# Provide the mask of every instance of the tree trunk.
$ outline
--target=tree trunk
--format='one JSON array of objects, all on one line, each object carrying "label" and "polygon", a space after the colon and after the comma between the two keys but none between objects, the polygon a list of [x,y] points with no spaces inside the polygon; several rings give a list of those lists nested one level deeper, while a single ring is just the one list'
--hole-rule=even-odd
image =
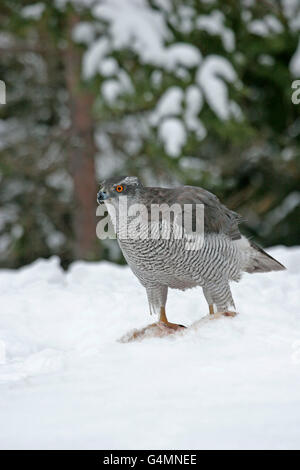
[{"label": "tree trunk", "polygon": [[70,171],[74,184],[74,207],[73,220],[75,237],[74,250],[74,254],[75,258],[91,259],[95,253],[96,237],[96,194],[97,190],[94,158],[96,151],[94,140],[94,130],[92,112],[94,97],[90,92],[81,86],[81,66],[82,54],[80,48],[72,41],[72,31],[74,26],[79,22],[79,18],[75,12],[68,14],[67,23],[67,45],[63,52],[63,58],[65,70],[66,84],[68,90],[69,96],[71,123],[71,135],[69,153],[69,161]]}]

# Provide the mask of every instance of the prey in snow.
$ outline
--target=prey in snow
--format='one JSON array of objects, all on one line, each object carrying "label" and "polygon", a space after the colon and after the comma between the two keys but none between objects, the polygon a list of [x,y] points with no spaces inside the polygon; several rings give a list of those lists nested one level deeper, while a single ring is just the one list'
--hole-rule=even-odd
[{"label": "prey in snow", "polygon": [[[129,176],[108,179],[102,183],[96,199],[99,204],[105,204],[110,215],[116,214],[118,221],[120,217],[127,217],[127,214],[122,214],[122,198],[126,198],[126,205],[129,211],[136,204],[147,209],[149,215],[151,206],[180,207],[184,216],[187,205],[192,208],[191,214],[192,228],[196,226],[197,212],[192,209],[199,205],[203,208],[203,233],[196,229],[191,231],[184,226],[183,218],[174,217],[169,219],[170,228],[168,237],[158,237],[149,235],[149,217],[140,218],[140,230],[150,236],[136,237],[129,232],[125,238],[121,233],[118,223],[114,223],[117,239],[127,263],[146,290],[151,313],[157,314],[161,325],[173,330],[180,329],[184,326],[169,322],[166,312],[168,288],[184,290],[201,285],[211,315],[220,314],[233,317],[236,313],[230,287],[230,281],[239,281],[243,273],[259,273],[285,270],[284,266],[240,233],[239,224],[242,220],[240,216],[223,205],[216,196],[200,187],[184,186],[173,188],[145,187],[137,177]],[[195,241],[195,249],[187,249],[187,239]],[[163,211],[158,225],[162,227],[164,216]],[[178,229],[182,229],[182,237],[177,237]]]}]

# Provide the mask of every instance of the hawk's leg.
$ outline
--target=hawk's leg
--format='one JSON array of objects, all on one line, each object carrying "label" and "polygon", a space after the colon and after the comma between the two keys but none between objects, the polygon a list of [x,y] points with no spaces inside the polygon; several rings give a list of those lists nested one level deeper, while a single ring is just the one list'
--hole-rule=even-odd
[{"label": "hawk's leg", "polygon": [[185,326],[169,322],[166,315],[165,308],[166,307],[161,307],[160,312],[160,317],[159,321],[163,323],[170,328],[176,330],[180,329],[185,328]]},{"label": "hawk's leg", "polygon": [[[238,314],[236,312],[232,311],[219,311],[215,313],[217,314],[216,315],[223,315],[229,317],[234,317]],[[209,314],[211,315],[215,315],[214,308],[214,306],[213,304],[209,304]]]},{"label": "hawk's leg", "polygon": [[214,303],[210,292],[208,288],[202,287],[204,295],[208,304],[209,308],[209,313],[210,315],[214,315]]},{"label": "hawk's leg", "polygon": [[214,315],[214,308],[213,304],[209,304],[209,313],[210,315]]},{"label": "hawk's leg", "polygon": [[160,315],[158,324],[166,326],[174,330],[185,328],[184,326],[176,324],[169,322],[166,315],[165,306],[166,305],[168,288],[167,286],[159,285],[155,286],[147,287],[146,288],[150,309],[150,313],[156,314],[160,311]]},{"label": "hawk's leg", "polygon": [[[209,314],[218,316],[223,315],[229,317],[233,317],[237,315],[236,311],[232,311],[227,307],[231,306],[235,307],[233,299],[231,293],[230,288],[228,283],[221,283],[220,285],[213,284],[208,288],[203,286],[203,292],[205,296],[207,302],[209,306]],[[215,314],[214,307],[215,303],[217,312]]]}]

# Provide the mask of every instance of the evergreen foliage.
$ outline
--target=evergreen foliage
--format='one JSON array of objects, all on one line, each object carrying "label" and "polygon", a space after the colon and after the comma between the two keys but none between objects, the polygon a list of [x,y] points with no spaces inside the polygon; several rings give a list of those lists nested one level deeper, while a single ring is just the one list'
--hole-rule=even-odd
[{"label": "evergreen foliage", "polygon": [[[300,78],[300,6],[297,1],[287,0],[276,2],[256,0],[231,1],[211,0],[161,0],[43,1],[39,2],[2,0],[0,10],[1,27],[0,38],[0,77],[7,85],[7,105],[0,105],[0,261],[3,266],[15,267],[39,258],[58,254],[66,265],[77,256],[74,250],[74,212],[78,209],[74,201],[74,179],[68,156],[76,144],[65,58],[72,44],[81,58],[81,67],[76,78],[75,90],[78,96],[92,96],[90,111],[93,121],[92,128],[96,148],[94,155],[98,181],[113,174],[136,174],[149,184],[189,184],[202,186],[218,195],[226,205],[242,214],[247,221],[243,230],[265,246],[279,244],[292,245],[300,243],[300,105],[294,105],[291,100],[293,79]],[[104,245],[102,257],[116,258]],[[86,257],[98,259],[100,242],[97,249]],[[74,24],[71,37],[68,29],[71,19]]]}]

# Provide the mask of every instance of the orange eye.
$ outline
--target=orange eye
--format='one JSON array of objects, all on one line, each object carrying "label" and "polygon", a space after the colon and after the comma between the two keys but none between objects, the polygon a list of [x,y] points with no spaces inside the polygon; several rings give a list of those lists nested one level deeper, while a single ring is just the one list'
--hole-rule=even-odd
[{"label": "orange eye", "polygon": [[122,185],[119,185],[116,187],[116,191],[120,193],[121,192],[125,189],[124,188]]}]

